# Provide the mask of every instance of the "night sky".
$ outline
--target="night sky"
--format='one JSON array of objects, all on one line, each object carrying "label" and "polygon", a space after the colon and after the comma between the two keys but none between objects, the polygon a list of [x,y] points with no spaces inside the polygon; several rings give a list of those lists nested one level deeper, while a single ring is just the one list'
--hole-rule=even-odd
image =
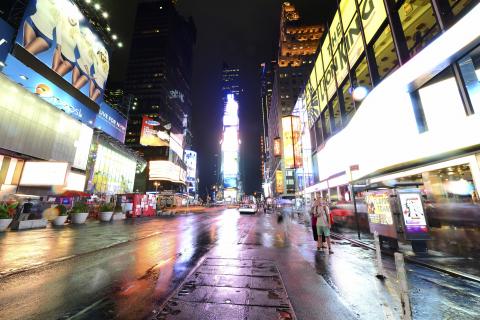
[{"label": "night sky", "polygon": [[[282,1],[276,0],[248,0],[236,1],[214,0],[178,0],[177,8],[184,17],[193,16],[197,29],[197,41],[194,51],[194,64],[192,90],[193,98],[193,118],[194,150],[198,152],[198,165],[200,184],[200,193],[205,193],[206,187],[216,182],[213,173],[214,154],[219,154],[220,150],[219,142],[221,135],[223,106],[221,99],[221,69],[223,61],[240,67],[242,92],[240,99],[240,136],[242,141],[241,158],[241,169],[243,173],[245,192],[249,194],[261,190],[260,151],[260,138],[262,130],[261,117],[260,82],[260,63],[276,58],[278,43],[280,10]],[[112,53],[112,66],[109,80],[122,81],[125,76],[135,15],[137,0],[122,0],[120,7],[117,0],[104,0],[103,5],[110,12],[112,29],[124,43],[124,47]],[[312,24],[328,21],[336,1],[332,0],[293,0],[292,2],[300,12],[302,21]]]}]

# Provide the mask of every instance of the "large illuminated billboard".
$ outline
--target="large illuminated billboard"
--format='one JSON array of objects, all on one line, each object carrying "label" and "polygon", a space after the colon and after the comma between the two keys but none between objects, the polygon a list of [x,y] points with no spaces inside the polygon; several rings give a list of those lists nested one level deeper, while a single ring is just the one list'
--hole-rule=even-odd
[{"label": "large illuminated billboard", "polygon": [[283,152],[285,167],[289,169],[298,168],[302,166],[301,142],[300,125],[300,118],[295,116],[288,116],[282,118],[282,128],[283,148]]},{"label": "large illuminated billboard", "polygon": [[195,151],[189,150],[185,150],[184,159],[184,161],[187,167],[187,181],[191,182],[195,182],[196,178],[196,170],[197,158],[197,154]]},{"label": "large illuminated billboard", "polygon": [[239,129],[238,107],[238,103],[235,99],[233,94],[229,94],[227,97],[227,102],[223,119],[223,135],[221,148],[222,152],[222,164],[223,182],[224,188],[238,188],[239,163],[239,144],[240,144],[238,135]]},{"label": "large illuminated billboard", "polygon": [[100,110],[96,117],[95,123],[95,127],[101,130],[116,139],[123,143],[124,143],[125,139],[127,123],[127,119],[121,115],[114,109],[104,102],[100,103]]},{"label": "large illuminated billboard", "polygon": [[32,55],[49,67],[82,93],[97,103],[101,102],[109,72],[109,54],[104,44],[95,33],[93,28],[74,3],[68,0],[31,0],[27,7],[17,35],[16,42]]},{"label": "large illuminated billboard", "polygon": [[169,146],[170,137],[168,133],[164,131],[159,122],[147,116],[143,116],[142,121],[142,126],[140,140],[140,144],[144,146]]}]

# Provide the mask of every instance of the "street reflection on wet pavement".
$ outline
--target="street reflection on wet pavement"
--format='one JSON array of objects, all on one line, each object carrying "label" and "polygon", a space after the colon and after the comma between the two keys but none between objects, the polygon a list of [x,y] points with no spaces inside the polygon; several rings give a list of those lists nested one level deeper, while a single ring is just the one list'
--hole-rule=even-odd
[{"label": "street reflection on wet pavement", "polygon": [[[218,208],[203,213],[105,223],[92,222],[82,227],[70,227],[22,232],[9,232],[0,237],[0,319],[147,319],[160,312],[168,299],[178,299],[178,291],[195,269],[199,271],[199,278],[205,265],[218,264],[221,258],[242,261],[271,261],[277,266],[285,285],[286,292],[298,319],[312,319],[306,315],[314,310],[336,318],[381,319],[398,319],[400,312],[400,303],[396,289],[395,268],[390,258],[384,258],[388,279],[383,282],[375,278],[374,253],[344,241],[335,241],[333,256],[316,251],[307,217],[302,213],[296,213],[286,210],[282,213],[239,215],[238,210]],[[470,282],[409,264],[408,273],[415,319],[480,319],[480,287],[478,283]],[[310,301],[319,289],[326,299],[322,305],[317,301]],[[247,299],[245,303],[251,312],[255,306]],[[202,276],[201,283],[212,283],[207,277]],[[224,273],[229,269],[225,266],[219,269]],[[215,288],[221,292],[229,290]],[[232,304],[227,298],[225,303]]]}]

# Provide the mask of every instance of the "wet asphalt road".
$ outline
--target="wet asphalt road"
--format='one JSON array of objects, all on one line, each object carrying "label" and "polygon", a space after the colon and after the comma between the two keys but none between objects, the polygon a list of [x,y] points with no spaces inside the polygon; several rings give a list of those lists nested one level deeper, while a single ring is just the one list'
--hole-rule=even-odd
[{"label": "wet asphalt road", "polygon": [[[231,253],[243,246],[270,248],[274,250],[296,250],[337,293],[341,301],[358,319],[399,319],[400,303],[397,295],[393,262],[388,257],[383,260],[388,273],[387,281],[382,282],[374,277],[373,252],[339,240],[334,246],[335,254],[331,256],[316,252],[309,230],[308,221],[303,215],[285,212],[280,219],[277,214],[250,216],[240,216],[236,210],[225,210],[217,209],[205,213],[104,224],[94,222],[79,228],[68,227],[24,232],[10,232],[0,237],[0,274],[15,270],[32,269],[12,275],[0,277],[0,319],[145,319],[166,299],[210,250]],[[480,319],[480,285],[415,266],[408,265],[414,319]],[[67,258],[51,265],[50,260]]]}]

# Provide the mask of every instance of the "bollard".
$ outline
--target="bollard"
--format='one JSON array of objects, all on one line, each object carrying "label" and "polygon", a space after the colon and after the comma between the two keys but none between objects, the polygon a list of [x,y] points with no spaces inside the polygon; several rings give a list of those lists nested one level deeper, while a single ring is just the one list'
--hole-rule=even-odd
[{"label": "bollard", "polygon": [[376,251],[377,269],[377,273],[376,277],[380,279],[384,279],[386,278],[384,270],[383,265],[381,254],[380,240],[379,239],[378,233],[376,230],[374,233],[375,247]]},{"label": "bollard", "polygon": [[395,258],[395,263],[397,272],[398,288],[399,290],[402,308],[402,313],[401,320],[412,320],[412,313],[411,308],[408,291],[408,286],[403,254],[397,252],[394,254]]}]

